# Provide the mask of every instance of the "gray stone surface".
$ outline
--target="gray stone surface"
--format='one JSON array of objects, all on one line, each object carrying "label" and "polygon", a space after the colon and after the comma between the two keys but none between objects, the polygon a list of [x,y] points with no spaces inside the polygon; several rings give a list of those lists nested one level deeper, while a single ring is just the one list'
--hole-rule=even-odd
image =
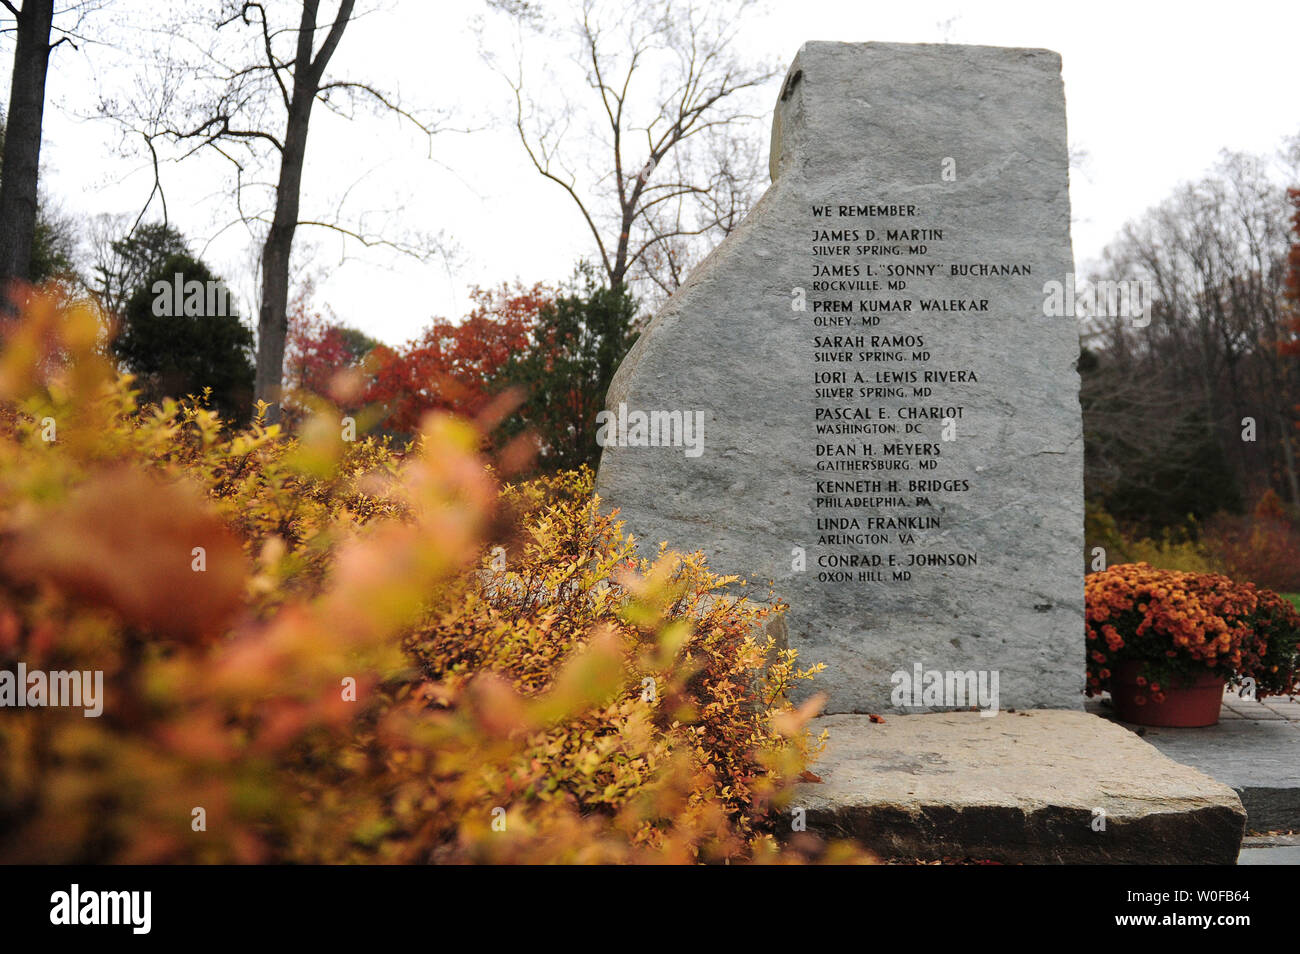
[{"label": "gray stone surface", "polygon": [[1300,865],[1300,846],[1277,846],[1273,847],[1254,847],[1244,848],[1241,852],[1237,864],[1242,865],[1284,865],[1289,866]]},{"label": "gray stone surface", "polygon": [[1248,833],[1243,839],[1242,849],[1258,849],[1278,847],[1289,847],[1300,848],[1300,834],[1284,834],[1252,835]]},{"label": "gray stone surface", "polygon": [[[854,838],[883,857],[988,859],[1008,863],[1235,863],[1242,840],[1244,813],[1234,790],[1192,768],[1176,763],[1119,725],[1081,711],[1032,710],[986,718],[974,712],[920,715],[874,723],[862,715],[834,715],[815,720],[813,728],[829,730],[828,749],[813,767],[823,782],[800,784],[792,806],[805,808],[809,832]],[[1094,828],[1097,809],[1104,811],[1105,831]]]},{"label": "gray stone surface", "polygon": [[[1228,694],[1219,725],[1186,729],[1136,726],[1116,721],[1176,761],[1191,766],[1236,789],[1248,816],[1248,830],[1259,831],[1300,829],[1300,721],[1293,721],[1277,711],[1286,700],[1246,701]],[[1093,701],[1088,707],[1107,717],[1113,715],[1107,707]]]},{"label": "gray stone surface", "polygon": [[[1065,118],[1059,56],[1051,51],[969,46],[805,43],[790,69],[774,118],[771,187],[742,225],[707,258],[659,311],[619,369],[605,401],[609,410],[704,412],[703,452],[693,458],[679,446],[605,446],[596,491],[622,515],[649,555],[661,540],[681,550],[704,550],[716,570],[743,576],[789,602],[788,640],[804,662],[828,664],[814,688],[829,691],[829,712],[893,712],[891,674],[913,670],[998,671],[1001,706],[1079,708],[1083,681],[1082,460],[1075,321],[1043,318],[1043,284],[1071,271]],[[818,408],[871,414],[869,422],[896,427],[895,435],[818,436]],[[900,254],[813,255],[840,244],[813,238],[827,230],[858,230],[844,245],[893,246]],[[887,389],[870,397],[817,394],[814,373],[844,371],[850,385]],[[1030,274],[952,278],[951,265],[986,264],[1028,267]],[[902,415],[956,408],[954,441],[941,441],[942,418],[924,418],[911,434]],[[936,265],[933,276],[906,276],[906,289],[887,289],[883,270],[891,265]],[[920,312],[922,301],[988,301],[987,312]],[[908,465],[897,471],[831,471],[822,466],[867,466],[865,443],[876,457]],[[912,206],[912,213],[841,217],[839,206]],[[879,290],[818,290],[814,281],[881,281]],[[941,230],[942,238],[889,241],[889,229]],[[881,559],[878,569],[822,567],[823,559]],[[814,276],[820,265],[859,267],[856,279]],[[884,538],[819,543],[820,534],[877,532]],[[894,579],[913,556],[950,563],[909,567],[910,580]],[[841,316],[813,310],[834,301],[849,302],[854,311]],[[967,380],[926,381],[926,372],[963,372]],[[818,480],[863,481],[851,490],[830,491]],[[856,448],[849,459],[824,452],[823,443]],[[835,335],[865,339],[842,349],[824,342]],[[871,336],[911,336],[906,346],[870,341]],[[859,521],[855,528],[818,527],[827,518]],[[947,481],[934,490],[908,486],[911,480]],[[848,352],[854,359],[830,364],[814,358]],[[849,572],[847,583],[818,578],[823,572]],[[794,311],[795,289],[804,289],[807,311]],[[873,303],[911,301],[906,314]],[[876,372],[917,376],[899,386]],[[881,519],[921,523],[907,528],[869,523]],[[945,159],[955,162],[955,181],[944,181]],[[862,360],[861,352],[899,354]]]}]

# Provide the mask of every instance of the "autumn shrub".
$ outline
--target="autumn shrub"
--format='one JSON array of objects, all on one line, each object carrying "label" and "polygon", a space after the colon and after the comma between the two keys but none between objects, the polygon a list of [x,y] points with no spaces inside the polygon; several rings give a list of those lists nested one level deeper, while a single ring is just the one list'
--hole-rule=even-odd
[{"label": "autumn shrub", "polygon": [[792,707],[784,691],[802,677],[794,657],[754,637],[755,625],[773,611],[732,595],[736,583],[711,575],[699,554],[636,561],[619,527],[590,499],[590,473],[501,489],[480,454],[484,434],[469,421],[427,415],[408,454],[377,441],[348,441],[338,413],[320,405],[293,440],[260,421],[232,431],[197,399],[143,409],[106,358],[100,318],[89,304],[34,297],[0,350],[0,670],[102,671],[104,713],[95,719],[76,707],[13,707],[0,717],[0,862],[676,862],[861,857],[843,847],[781,843],[773,837],[777,818],[815,745],[804,729],[817,704]]},{"label": "autumn shrub", "polygon": [[[560,491],[558,501],[535,510],[525,539],[489,558],[484,578],[466,584],[418,627],[409,644],[425,678],[447,689],[457,689],[484,671],[498,674],[528,698],[551,689],[566,660],[596,631],[612,635],[622,649],[628,680],[617,695],[576,723],[538,733],[523,758],[547,766],[541,797],[570,799],[584,811],[615,815],[653,781],[656,767],[679,753],[688,753],[699,778],[686,807],[723,806],[740,836],[757,833],[775,792],[770,755],[792,745],[772,726],[771,715],[795,681],[812,675],[796,668],[794,653],[754,638],[778,605],[759,606],[723,591],[737,580],[711,575],[701,554],[664,554],[652,565],[636,559],[633,544],[590,493],[590,470],[584,470],[576,483],[563,476],[540,482],[546,495]],[[647,821],[635,837],[658,843],[658,824]],[[506,499],[536,494],[536,483],[506,490]]]},{"label": "autumn shrub", "polygon": [[1213,555],[1202,540],[1201,527],[1194,518],[1188,517],[1181,525],[1163,528],[1157,536],[1144,536],[1130,530],[1126,532],[1100,504],[1089,503],[1085,512],[1086,571],[1102,569],[1108,564],[1143,563],[1162,569],[1196,573],[1216,572],[1220,568]]},{"label": "autumn shrub", "polygon": [[1123,527],[1098,504],[1089,504],[1085,518],[1086,562],[1088,570],[1099,570],[1097,547],[1102,548],[1101,564],[1144,563],[1160,569],[1197,573],[1218,573],[1284,593],[1300,592],[1300,526],[1271,489],[1263,494],[1250,514],[1219,513],[1200,523],[1189,516],[1182,524],[1165,528],[1155,536],[1143,536]]},{"label": "autumn shrub", "polygon": [[1300,527],[1284,508],[1275,492],[1269,490],[1263,494],[1249,516],[1220,515],[1212,519],[1207,526],[1206,545],[1214,560],[1223,572],[1235,578],[1253,581],[1261,586],[1287,593],[1300,592]]},{"label": "autumn shrub", "polygon": [[1221,673],[1226,682],[1253,679],[1257,697],[1300,692],[1300,613],[1278,594],[1216,574],[1200,574],[1156,569],[1146,564],[1122,564],[1086,576],[1087,694],[1094,695],[1109,689],[1112,676],[1120,664],[1129,661],[1143,663],[1139,684],[1148,687],[1154,701],[1164,701],[1164,690],[1208,671]]},{"label": "autumn shrub", "polygon": [[1162,569],[1193,573],[1216,572],[1218,565],[1204,544],[1182,528],[1166,528],[1158,538],[1144,537],[1132,542],[1127,549],[1125,561],[1147,563]]}]

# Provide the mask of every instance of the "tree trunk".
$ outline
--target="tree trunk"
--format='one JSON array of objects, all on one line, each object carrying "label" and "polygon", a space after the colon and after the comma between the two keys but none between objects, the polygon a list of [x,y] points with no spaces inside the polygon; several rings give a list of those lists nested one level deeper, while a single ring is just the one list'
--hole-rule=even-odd
[{"label": "tree trunk", "polygon": [[292,93],[289,102],[273,219],[263,248],[261,297],[259,315],[255,389],[257,399],[268,401],[267,422],[276,424],[281,416],[281,392],[287,321],[290,259],[299,213],[301,180],[310,115],[317,89],[317,77],[312,67],[311,55],[316,24],[317,2],[304,2],[297,41],[297,56]]},{"label": "tree trunk", "polygon": [[1281,443],[1283,454],[1284,468],[1291,499],[1293,505],[1300,506],[1300,478],[1298,478],[1290,430],[1290,422],[1285,415],[1278,413],[1276,417],[1277,423],[1281,430]]},{"label": "tree trunk", "polygon": [[[53,16],[53,0],[25,0],[18,21],[3,163],[0,167],[0,292],[14,279],[28,280],[37,213],[39,158],[47,70],[51,49],[49,41]],[[0,314],[3,310],[3,296],[0,296]]]},{"label": "tree trunk", "polygon": [[295,90],[278,181],[274,216],[263,248],[261,300],[259,314],[255,391],[258,398],[268,402],[267,421],[275,424],[280,418],[280,409],[283,363],[287,331],[290,257],[299,214],[299,194],[312,96],[300,108]]},{"label": "tree trunk", "polygon": [[609,285],[610,289],[616,292],[621,292],[626,284],[629,265],[628,260],[630,249],[630,235],[634,219],[634,206],[624,203],[622,213],[622,224],[612,265],[608,270]]},{"label": "tree trunk", "polygon": [[299,218],[301,181],[311,112],[324,71],[352,13],[355,0],[342,0],[335,20],[318,54],[313,58],[319,0],[304,0],[298,33],[293,86],[289,102],[273,219],[263,248],[262,279],[255,386],[257,398],[268,402],[267,421],[273,424],[280,419],[283,363],[286,340],[290,258],[293,240]]}]

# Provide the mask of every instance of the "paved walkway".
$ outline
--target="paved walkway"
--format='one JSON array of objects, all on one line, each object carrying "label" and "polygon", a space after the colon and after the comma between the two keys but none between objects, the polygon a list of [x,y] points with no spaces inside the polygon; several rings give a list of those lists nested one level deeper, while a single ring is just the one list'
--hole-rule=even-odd
[{"label": "paved walkway", "polygon": [[1244,839],[1237,865],[1300,865],[1300,836],[1249,836]]},{"label": "paved walkway", "polygon": [[1300,700],[1286,697],[1269,697],[1263,700],[1244,699],[1231,689],[1224,693],[1223,706],[1220,716],[1221,720],[1232,719],[1243,719],[1261,721],[1287,721],[1300,724]]},{"label": "paved walkway", "polygon": [[[1120,722],[1172,759],[1195,768],[1236,789],[1248,814],[1247,832],[1300,831],[1300,700],[1274,696],[1260,701],[1242,698],[1232,691],[1226,691],[1218,725],[1194,729],[1142,727]],[[1247,838],[1239,864],[1300,864],[1300,839],[1293,836]],[[1117,722],[1107,698],[1087,700],[1088,710]]]}]

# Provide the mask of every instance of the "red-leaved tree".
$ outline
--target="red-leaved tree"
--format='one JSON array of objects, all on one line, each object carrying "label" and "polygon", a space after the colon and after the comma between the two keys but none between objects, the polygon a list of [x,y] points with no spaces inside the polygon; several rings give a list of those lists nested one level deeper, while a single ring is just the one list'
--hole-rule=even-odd
[{"label": "red-leaved tree", "polygon": [[329,394],[332,378],[346,368],[361,370],[364,383],[348,410],[375,405],[383,412],[380,428],[392,434],[413,434],[422,415],[434,409],[474,418],[501,389],[500,372],[511,356],[526,349],[540,309],[555,298],[555,291],[540,283],[528,287],[517,282],[490,289],[474,288],[470,294],[476,306],[459,324],[437,317],[421,335],[398,348],[380,344],[364,347],[355,331],[325,319],[300,296],[291,310],[289,344],[286,366],[292,387],[317,394]]},{"label": "red-leaved tree", "polygon": [[290,306],[288,341],[285,360],[286,380],[291,387],[315,394],[328,394],[331,380],[341,370],[358,366],[370,350],[377,345],[360,332],[329,320],[319,312],[312,309],[306,295],[300,294]]}]

